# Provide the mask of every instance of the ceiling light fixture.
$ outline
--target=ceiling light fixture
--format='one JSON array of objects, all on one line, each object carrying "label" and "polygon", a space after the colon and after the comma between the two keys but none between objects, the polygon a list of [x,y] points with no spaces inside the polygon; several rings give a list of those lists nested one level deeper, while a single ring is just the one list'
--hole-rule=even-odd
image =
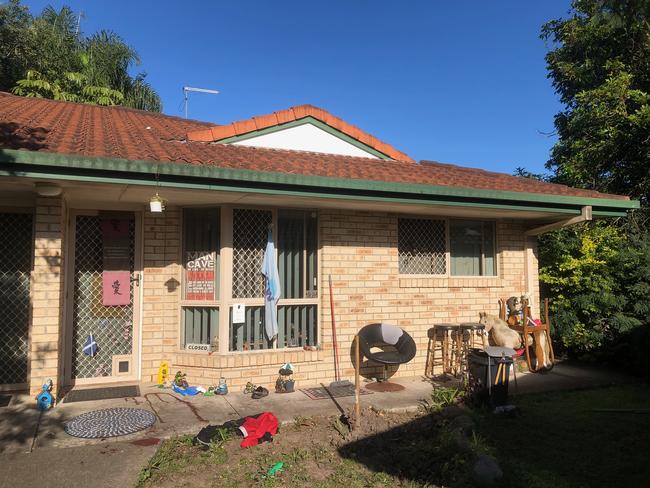
[{"label": "ceiling light fixture", "polygon": [[44,197],[55,197],[61,195],[63,189],[58,185],[53,183],[43,182],[35,182],[35,190],[38,195]]},{"label": "ceiling light fixture", "polygon": [[162,213],[165,209],[165,201],[161,198],[157,192],[154,196],[152,196],[149,202],[150,211],[153,213]]}]

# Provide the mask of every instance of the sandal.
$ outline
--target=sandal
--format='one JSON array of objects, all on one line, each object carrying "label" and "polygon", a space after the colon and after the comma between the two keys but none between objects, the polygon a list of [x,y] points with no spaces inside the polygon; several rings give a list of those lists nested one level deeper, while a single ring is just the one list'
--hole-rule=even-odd
[{"label": "sandal", "polygon": [[257,387],[251,382],[247,382],[247,383],[243,391],[244,394],[249,394],[254,392]]},{"label": "sandal", "polygon": [[252,396],[253,399],[259,399],[268,396],[269,392],[266,388],[259,386],[253,391]]}]

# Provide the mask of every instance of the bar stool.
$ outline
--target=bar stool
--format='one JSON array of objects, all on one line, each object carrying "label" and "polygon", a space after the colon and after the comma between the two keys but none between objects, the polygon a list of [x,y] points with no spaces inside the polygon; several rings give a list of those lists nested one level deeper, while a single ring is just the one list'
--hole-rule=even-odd
[{"label": "bar stool", "polygon": [[456,351],[456,357],[455,368],[457,372],[459,371],[464,375],[467,370],[467,359],[469,350],[473,348],[486,349],[487,343],[484,324],[469,322],[467,323],[461,323],[457,334],[455,347]]},{"label": "bar stool", "polygon": [[[427,334],[429,338],[425,371],[425,375],[434,376],[435,366],[442,366],[443,374],[452,374],[454,369],[454,358],[457,341],[456,340],[459,330],[459,324],[435,324],[428,330]],[[440,350],[441,356],[437,362],[436,358],[436,350]]]}]

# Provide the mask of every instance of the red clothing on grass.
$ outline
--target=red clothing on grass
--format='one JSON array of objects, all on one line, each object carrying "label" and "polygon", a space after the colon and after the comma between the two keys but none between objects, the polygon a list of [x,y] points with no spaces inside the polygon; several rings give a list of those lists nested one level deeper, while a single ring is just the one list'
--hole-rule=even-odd
[{"label": "red clothing on grass", "polygon": [[277,434],[278,424],[277,418],[271,412],[264,412],[256,418],[250,417],[246,417],[243,424],[239,428],[245,437],[239,445],[244,448],[257,445],[267,432],[272,436]]}]

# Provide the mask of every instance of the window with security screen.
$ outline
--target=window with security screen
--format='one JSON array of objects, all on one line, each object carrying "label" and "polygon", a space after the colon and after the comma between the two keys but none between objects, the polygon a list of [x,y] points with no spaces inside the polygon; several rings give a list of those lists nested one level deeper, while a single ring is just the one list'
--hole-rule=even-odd
[{"label": "window with security screen", "polygon": [[217,348],[218,330],[219,323],[216,303],[219,299],[220,253],[220,209],[215,207],[206,208],[186,208],[183,212],[183,296],[181,341],[186,350],[196,350],[199,345]]},{"label": "window with security screen", "polygon": [[[299,209],[280,209],[274,210],[240,209],[234,208],[233,213],[233,244],[232,293],[233,303],[246,303],[243,321],[234,323],[232,309],[230,315],[229,350],[234,351],[244,351],[276,348],[300,348],[318,345],[318,221],[317,212]],[[275,343],[269,341],[265,334],[264,291],[264,280],[261,270],[269,232],[276,246],[279,281],[281,293],[277,308],[278,332]]]},{"label": "window with security screen", "polygon": [[264,283],[261,271],[269,228],[273,221],[272,211],[252,209],[233,209],[233,265],[232,288],[233,298],[262,298],[264,294]]},{"label": "window with security screen", "polygon": [[404,274],[443,275],[447,273],[446,258],[446,221],[424,218],[398,218],[398,239],[399,273]]}]

